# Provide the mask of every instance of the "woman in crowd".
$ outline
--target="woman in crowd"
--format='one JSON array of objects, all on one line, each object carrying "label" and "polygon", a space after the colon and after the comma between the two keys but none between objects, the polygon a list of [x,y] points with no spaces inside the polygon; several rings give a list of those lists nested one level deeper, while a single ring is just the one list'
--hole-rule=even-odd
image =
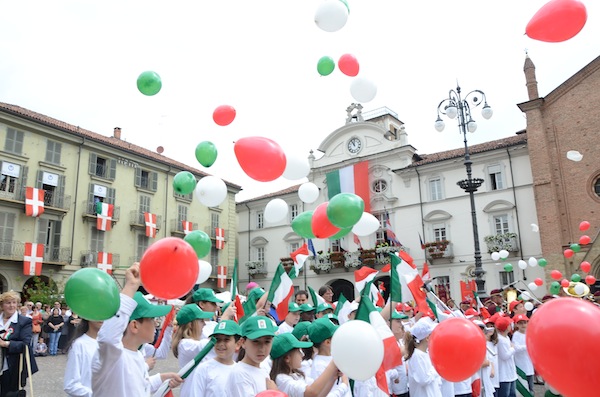
[{"label": "woman in crowd", "polygon": [[333,298],[334,292],[331,286],[327,285],[323,285],[325,286],[320,287],[318,293],[325,301],[325,303],[329,304],[335,310],[336,306],[333,301]]},{"label": "woman in crowd", "polygon": [[32,308],[32,312],[31,316],[32,320],[32,325],[33,341],[32,346],[35,351],[41,331],[42,331],[43,317],[39,307],[35,304]]},{"label": "woman in crowd", "polygon": [[59,339],[61,334],[61,330],[65,323],[59,309],[55,307],[52,309],[51,316],[48,318],[47,323],[49,328],[47,329],[49,340],[49,354],[52,356],[57,354],[58,348]]},{"label": "woman in crowd", "polygon": [[68,396],[92,397],[92,374],[91,370],[93,357],[98,349],[97,335],[103,323],[102,321],[90,321],[79,318],[78,326],[73,328],[72,338],[65,347],[65,351],[68,355],[64,379],[64,390]]}]

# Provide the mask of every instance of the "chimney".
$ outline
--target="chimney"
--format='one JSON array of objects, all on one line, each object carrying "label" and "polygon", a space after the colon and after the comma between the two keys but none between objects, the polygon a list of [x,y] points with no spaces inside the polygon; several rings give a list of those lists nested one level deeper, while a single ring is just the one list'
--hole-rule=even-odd
[{"label": "chimney", "polygon": [[539,99],[538,85],[536,79],[535,66],[532,61],[526,53],[526,57],[524,65],[524,71],[526,79],[526,84],[529,100]]},{"label": "chimney", "polygon": [[120,140],[121,138],[121,128],[119,127],[115,127],[113,137]]}]

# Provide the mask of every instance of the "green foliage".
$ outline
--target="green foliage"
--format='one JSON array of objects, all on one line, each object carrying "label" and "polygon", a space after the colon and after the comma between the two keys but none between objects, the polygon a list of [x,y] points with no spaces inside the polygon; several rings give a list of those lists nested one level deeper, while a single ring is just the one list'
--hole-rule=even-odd
[{"label": "green foliage", "polygon": [[38,276],[32,278],[33,282],[25,286],[23,292],[27,300],[34,302],[40,302],[52,305],[56,300],[64,304],[64,295],[62,290],[57,283],[50,278],[48,283]]}]

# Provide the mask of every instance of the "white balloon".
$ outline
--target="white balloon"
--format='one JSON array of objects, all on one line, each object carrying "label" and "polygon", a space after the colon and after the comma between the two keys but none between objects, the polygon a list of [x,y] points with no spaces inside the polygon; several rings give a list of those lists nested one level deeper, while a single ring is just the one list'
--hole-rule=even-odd
[{"label": "white balloon", "polygon": [[199,270],[198,277],[196,281],[196,284],[201,284],[205,282],[210,276],[212,272],[212,268],[211,264],[207,262],[202,260],[198,260]]},{"label": "white balloon", "polygon": [[377,372],[383,360],[384,354],[384,348],[382,340],[373,326],[366,322],[357,320],[347,322],[340,326],[333,335],[331,343],[331,352],[332,358],[339,370],[352,379],[364,381],[374,376]]},{"label": "white balloon", "polygon": [[195,189],[195,197],[204,205],[208,207],[215,207],[221,204],[227,196],[227,188],[225,183],[220,178],[213,176],[206,176],[199,180]]},{"label": "white balloon", "polygon": [[380,226],[380,222],[376,217],[369,213],[365,212],[364,211],[360,219],[352,228],[352,232],[358,236],[362,237],[367,236],[374,233],[378,230]]},{"label": "white balloon", "polygon": [[319,189],[317,185],[311,182],[306,182],[299,187],[298,194],[299,198],[305,203],[309,204],[314,203],[318,199],[319,193]]},{"label": "white balloon", "polygon": [[583,295],[585,292],[585,284],[581,283],[576,283],[574,287],[574,290],[577,295]]},{"label": "white balloon", "polygon": [[509,252],[506,250],[503,250],[499,251],[499,254],[501,259],[505,259],[509,256]]},{"label": "white balloon", "polygon": [[573,150],[567,152],[566,156],[569,160],[573,161],[578,162],[582,160],[583,156],[580,152]]},{"label": "white balloon", "polygon": [[533,224],[533,222],[531,225],[532,231],[537,233],[538,231],[539,233],[539,226],[537,224]]},{"label": "white balloon", "polygon": [[377,93],[377,87],[374,82],[366,78],[362,77],[355,77],[352,82],[350,89],[352,97],[357,101],[361,103],[369,102],[374,99]]},{"label": "white balloon", "polygon": [[538,262],[536,258],[534,257],[530,257],[528,261],[529,266],[534,267],[538,265]]},{"label": "white balloon", "polygon": [[527,291],[525,291],[521,293],[521,298],[526,301],[530,300],[531,298],[531,297]]},{"label": "white balloon", "polygon": [[530,282],[528,285],[528,287],[531,291],[535,291],[538,287],[534,282]]},{"label": "white balloon", "polygon": [[523,270],[525,270],[527,268],[528,264],[523,260],[519,260],[518,263],[518,267]]},{"label": "white balloon", "polygon": [[529,311],[533,310],[534,306],[532,302],[525,302],[524,306],[525,310]]},{"label": "white balloon", "polygon": [[345,26],[348,18],[348,10],[342,2],[338,0],[326,0],[320,4],[315,13],[314,21],[319,28],[327,32],[336,32]]},{"label": "white balloon", "polygon": [[495,261],[498,261],[500,258],[500,254],[497,252],[492,252],[491,255],[491,259]]},{"label": "white balloon", "polygon": [[264,212],[264,216],[265,220],[271,223],[275,223],[281,221],[287,216],[288,212],[288,204],[284,200],[277,198],[278,199],[273,199],[267,203]]},{"label": "white balloon", "polygon": [[300,156],[294,153],[286,153],[286,167],[283,173],[283,177],[289,180],[296,180],[301,179],[307,176],[310,172],[310,168],[307,156]]}]

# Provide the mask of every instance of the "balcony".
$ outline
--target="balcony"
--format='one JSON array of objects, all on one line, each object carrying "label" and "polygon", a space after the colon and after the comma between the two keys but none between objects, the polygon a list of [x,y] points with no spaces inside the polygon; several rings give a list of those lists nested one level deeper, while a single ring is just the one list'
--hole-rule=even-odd
[{"label": "balcony", "polygon": [[[82,217],[86,220],[91,222],[95,222],[97,218],[96,206],[96,202],[92,201],[84,201],[82,205],[83,210]],[[113,227],[120,219],[120,207],[114,206],[113,210],[112,223]]]},{"label": "balcony", "polygon": [[245,263],[246,268],[247,266],[248,274],[253,278],[264,278],[268,272],[268,263],[265,261],[249,261]]},{"label": "balcony", "polygon": [[[24,262],[25,243],[20,241],[8,240],[0,240],[0,259],[9,261]],[[58,265],[63,266],[68,264],[71,258],[71,249],[68,247],[45,247],[43,259],[44,264]]]},{"label": "balcony", "polygon": [[[133,229],[145,229],[146,226],[145,221],[144,212],[140,212],[136,210],[130,212],[130,227]],[[156,225],[157,233],[160,231],[162,222],[162,215],[156,215]]]},{"label": "balcony", "polygon": [[519,252],[519,248],[517,240],[517,233],[505,233],[499,234],[491,235],[484,237],[484,241],[487,243],[488,253],[498,252],[502,250],[506,250],[510,253],[515,253]]},{"label": "balcony", "polygon": [[[170,227],[169,229],[172,236],[176,236],[181,237],[185,236],[185,231],[184,233],[182,222],[176,219],[172,219],[170,222]],[[198,230],[198,224],[196,223],[192,223],[192,230]]]},{"label": "balcony", "polygon": [[[216,239],[216,228],[210,227],[211,226],[207,226],[204,228],[204,232],[208,234],[211,239],[214,240]],[[224,232],[224,237],[225,241],[226,241],[230,240],[229,236],[230,236],[229,230],[225,229]]]},{"label": "balcony", "polygon": [[425,243],[426,256],[434,262],[439,261],[439,262],[446,261],[450,261],[454,258],[453,249],[452,243],[447,240],[441,240],[437,241]]},{"label": "balcony", "polygon": [[[81,251],[80,256],[80,267],[97,267],[98,263],[97,262],[98,255],[98,251],[85,250],[87,251]],[[112,263],[113,269],[119,268],[120,260],[120,255],[112,253]]]},{"label": "balcony", "polygon": [[[61,195],[54,191],[46,190],[44,196],[44,210],[50,213],[60,214],[64,215],[70,210],[71,202],[71,196],[67,195]],[[25,213],[26,186],[21,186],[18,184],[13,187],[10,187],[6,190],[0,190],[0,201],[4,201],[8,204],[15,207],[22,207]]]}]

